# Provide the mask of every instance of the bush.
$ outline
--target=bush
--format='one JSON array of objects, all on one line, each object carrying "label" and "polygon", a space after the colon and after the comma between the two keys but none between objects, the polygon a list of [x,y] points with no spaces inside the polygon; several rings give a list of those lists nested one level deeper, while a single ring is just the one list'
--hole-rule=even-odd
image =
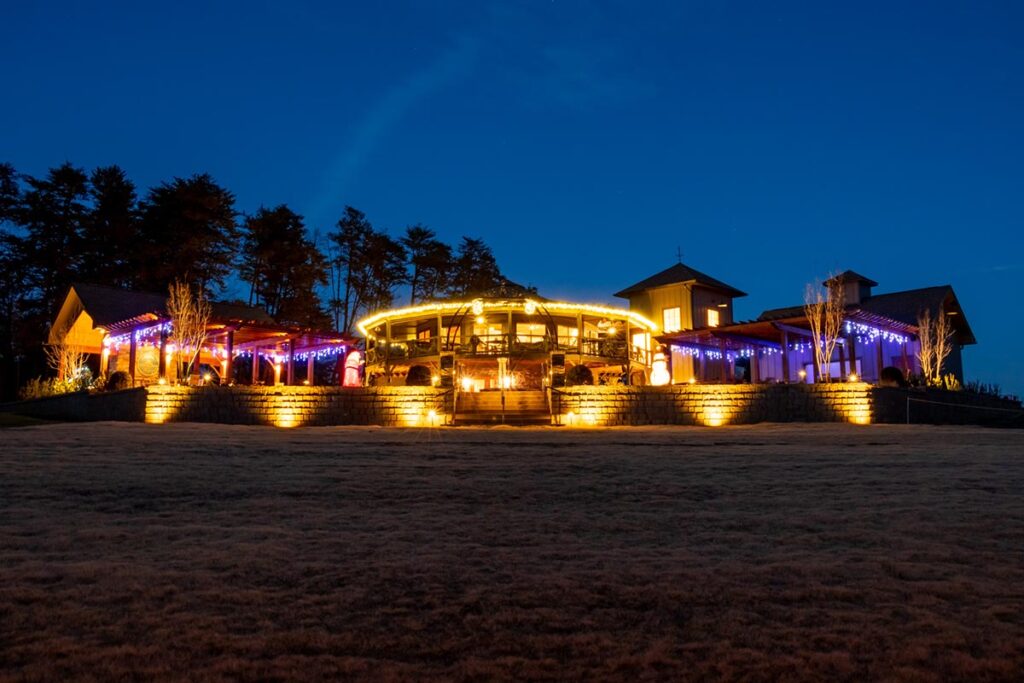
[{"label": "bush", "polygon": [[569,386],[582,385],[593,385],[594,381],[592,371],[584,365],[574,365],[566,374],[566,382]]},{"label": "bush", "polygon": [[130,375],[124,371],[116,371],[110,375],[106,382],[105,387],[105,391],[118,391],[131,388],[132,384]]},{"label": "bush", "polygon": [[19,400],[29,400],[50,397],[83,390],[88,388],[88,381],[77,379],[61,381],[54,378],[44,378],[38,377],[27,382],[18,392]]},{"label": "bush", "polygon": [[405,382],[407,386],[432,386],[432,372],[428,367],[421,365],[414,365],[409,370]]},{"label": "bush", "polygon": [[880,385],[885,386],[907,387],[907,383],[903,371],[898,368],[891,366],[882,369],[880,377]]}]

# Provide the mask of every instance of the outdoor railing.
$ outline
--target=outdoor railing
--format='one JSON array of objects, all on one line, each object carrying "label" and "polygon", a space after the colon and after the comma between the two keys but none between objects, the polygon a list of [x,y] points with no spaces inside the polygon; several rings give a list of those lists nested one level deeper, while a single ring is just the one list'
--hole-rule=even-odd
[{"label": "outdoor railing", "polygon": [[574,353],[626,362],[627,358],[645,365],[649,364],[649,351],[645,348],[629,344],[624,339],[606,338],[593,338],[557,337],[541,335],[518,335],[497,334],[493,335],[474,335],[466,339],[454,340],[436,337],[425,340],[403,340],[387,342],[380,341],[377,346],[367,350],[366,359],[368,364],[383,362],[386,354],[391,361],[397,361],[437,355],[441,351],[455,352],[461,355],[492,356],[515,355],[537,353],[543,354],[555,351]]}]

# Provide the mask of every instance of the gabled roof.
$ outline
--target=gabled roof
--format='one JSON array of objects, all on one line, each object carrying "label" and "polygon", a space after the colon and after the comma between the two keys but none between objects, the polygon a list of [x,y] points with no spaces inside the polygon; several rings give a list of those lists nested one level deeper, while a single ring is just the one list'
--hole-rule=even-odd
[{"label": "gabled roof", "polygon": [[[934,317],[938,315],[939,310],[945,310],[948,314],[952,312],[951,321],[957,333],[958,343],[966,345],[975,344],[976,340],[951,285],[937,286],[876,295],[863,299],[859,305],[851,305],[848,309],[852,311],[859,311],[912,326],[916,328],[918,315],[926,310]],[[804,315],[803,305],[766,310],[758,317],[758,321],[780,320]]]},{"label": "gabled roof", "polygon": [[[107,286],[84,283],[74,283],[71,288],[96,326],[109,329],[123,323],[133,321],[147,315],[162,317],[166,316],[167,295],[127,290]],[[258,323],[273,323],[272,318],[260,308],[239,303],[221,302],[211,302],[211,317],[219,320]]]},{"label": "gabled roof", "polygon": [[827,286],[830,282],[835,281],[842,283],[850,282],[850,281],[863,283],[871,287],[878,286],[878,283],[873,280],[851,270],[847,270],[827,280],[823,283]]},{"label": "gabled roof", "polygon": [[726,293],[732,297],[744,297],[746,293],[681,263],[678,263],[662,271],[614,294],[615,297],[628,298],[634,293],[662,286],[685,283],[691,283]]},{"label": "gabled roof", "polygon": [[956,313],[949,318],[958,334],[958,341],[962,344],[975,344],[976,340],[951,285],[937,286],[876,295],[863,300],[860,305],[860,309],[870,313],[916,326],[918,315],[927,310],[933,318],[937,316],[940,310],[945,310],[947,314]]}]

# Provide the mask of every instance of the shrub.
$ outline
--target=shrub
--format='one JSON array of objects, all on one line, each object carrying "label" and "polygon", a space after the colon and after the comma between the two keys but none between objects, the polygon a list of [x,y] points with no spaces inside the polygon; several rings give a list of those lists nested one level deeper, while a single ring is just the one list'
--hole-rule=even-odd
[{"label": "shrub", "polygon": [[63,381],[53,378],[45,378],[37,377],[27,382],[18,392],[19,400],[29,400],[50,397],[87,389],[89,385],[89,378],[77,378]]},{"label": "shrub", "polygon": [[409,370],[405,382],[407,386],[431,386],[432,382],[432,373],[430,369],[423,365],[414,365]]},{"label": "shrub", "polygon": [[566,382],[569,386],[582,385],[593,385],[593,374],[591,370],[584,365],[574,365],[566,374]]},{"label": "shrub", "polygon": [[106,382],[105,387],[105,391],[118,391],[130,388],[132,385],[131,377],[126,371],[116,371],[110,375]]},{"label": "shrub", "polygon": [[880,384],[883,386],[892,386],[905,387],[907,386],[907,382],[902,371],[898,368],[891,366],[882,369],[880,380]]}]

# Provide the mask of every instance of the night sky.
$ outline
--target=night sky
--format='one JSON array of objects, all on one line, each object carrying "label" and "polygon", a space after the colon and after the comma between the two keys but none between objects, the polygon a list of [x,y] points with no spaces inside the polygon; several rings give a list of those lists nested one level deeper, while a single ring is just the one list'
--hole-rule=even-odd
[{"label": "night sky", "polygon": [[257,3],[59,3],[6,3],[0,21],[0,63],[5,77],[0,110],[0,160],[36,175],[67,160],[84,167],[119,163],[143,189],[174,176],[208,172],[236,194],[240,211],[286,202],[324,232],[349,203],[395,234],[420,221],[454,244],[462,234],[486,239],[507,276],[549,296],[616,303],[610,294],[674,263],[678,246],[685,262],[751,294],[737,302],[738,318],[752,318],[765,308],[801,303],[805,282],[849,267],[880,282],[879,292],[952,283],[980,343],[965,352],[967,378],[1000,382],[1004,389],[1024,393],[1024,322],[1016,289],[1024,271],[1024,128],[1024,3],[833,3],[696,2],[599,4],[590,2],[428,3],[350,3],[344,7],[290,1]]}]

